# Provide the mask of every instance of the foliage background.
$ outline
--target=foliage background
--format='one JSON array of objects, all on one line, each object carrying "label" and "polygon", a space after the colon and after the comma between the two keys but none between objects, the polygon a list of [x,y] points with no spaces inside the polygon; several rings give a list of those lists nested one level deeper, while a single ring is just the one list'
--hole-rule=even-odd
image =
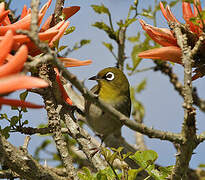
[{"label": "foliage background", "polygon": [[[129,7],[134,2],[130,0],[70,0],[65,2],[65,6],[78,5],[82,8],[80,11],[70,19],[71,25],[76,27],[76,30],[70,35],[65,36],[61,40],[61,44],[71,47],[82,39],[90,39],[91,43],[78,50],[71,53],[69,57],[80,59],[93,59],[93,64],[88,66],[69,69],[82,80],[84,80],[87,87],[92,87],[95,83],[87,81],[88,78],[94,75],[100,70],[106,67],[115,65],[115,60],[109,51],[102,45],[102,41],[108,42],[112,42],[114,47],[114,52],[116,49],[115,44],[108,38],[104,32],[97,29],[90,25],[98,21],[103,21],[108,22],[106,15],[99,15],[94,12],[91,7],[92,4],[96,4],[100,5],[102,3],[109,8],[112,15],[114,27],[115,29],[116,25],[115,22],[126,17]],[[145,114],[144,123],[149,126],[158,129],[166,131],[179,132],[181,128],[181,124],[183,120],[183,110],[182,106],[183,100],[173,88],[167,77],[158,72],[149,71],[138,73],[128,78],[132,86],[139,84],[143,79],[147,79],[147,85],[145,90],[141,93],[137,95],[137,99],[142,102],[145,108]],[[149,149],[155,150],[159,155],[157,162],[158,163],[165,166],[175,164],[175,149],[169,142],[146,138],[145,136],[146,143]],[[29,126],[37,126],[42,123],[47,123],[46,114],[45,110],[28,110],[28,113],[24,114],[23,118],[29,120]],[[190,164],[192,168],[205,163],[205,158],[204,154],[205,150],[205,144],[201,143],[195,151],[196,154],[192,157]],[[133,36],[140,32],[141,34],[141,40],[143,40],[143,31],[138,21],[137,21],[128,28],[127,35],[129,36]],[[24,4],[30,7],[30,1],[26,0],[13,0],[10,8],[16,10],[16,14],[19,14]],[[35,149],[46,137],[40,137],[33,135],[30,143],[28,149],[31,154],[33,154]],[[197,109],[197,122],[198,132],[204,131],[205,127],[205,113],[200,113]],[[201,98],[205,99],[205,95],[204,91],[205,85],[205,79],[198,79],[192,85],[198,87],[198,92]],[[124,127],[123,130],[123,135],[131,144],[135,144],[135,137],[133,132]],[[13,144],[19,146],[23,144],[23,135],[17,134],[13,134],[9,140]],[[153,7],[155,0],[139,0],[138,12],[142,12],[142,8],[148,8],[149,4]],[[181,1],[172,10],[175,16],[183,23],[182,16]],[[157,12],[157,23],[158,27],[167,27],[166,20],[162,16],[162,12]],[[143,60],[137,69],[141,69],[153,66],[152,60]],[[174,65],[174,70],[178,75],[180,80],[183,81],[183,68],[178,65]],[[41,97],[34,95],[29,95],[28,100],[34,102],[43,103]],[[129,57],[132,50],[133,44],[127,41],[126,46],[126,55]],[[2,111],[8,113],[8,116],[15,112],[10,112],[10,107],[3,106]],[[48,11],[47,15],[53,12],[55,2],[53,0],[51,7]],[[153,24],[152,20],[142,17],[148,24]],[[54,145],[49,145],[49,151],[55,152]],[[128,58],[125,62],[125,64],[132,64],[131,58]],[[46,154],[42,153],[40,156],[46,158]],[[17,93],[10,95],[17,97]],[[47,1],[41,0],[42,4],[43,4]],[[202,7],[204,7],[204,3],[202,1]]]}]

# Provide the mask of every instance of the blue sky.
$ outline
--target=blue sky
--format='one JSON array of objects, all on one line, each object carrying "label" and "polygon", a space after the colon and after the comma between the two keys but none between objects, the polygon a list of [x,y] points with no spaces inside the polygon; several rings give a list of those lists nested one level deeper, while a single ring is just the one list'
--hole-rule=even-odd
[{"label": "blue sky", "polygon": [[[71,34],[66,36],[61,40],[61,44],[71,46],[71,47],[82,39],[90,39],[91,43],[79,50],[69,54],[69,57],[80,59],[92,59],[94,64],[85,67],[69,68],[72,73],[76,74],[78,78],[85,81],[85,85],[90,88],[96,83],[87,81],[88,78],[96,74],[100,70],[106,67],[115,65],[115,60],[108,50],[102,45],[102,41],[115,43],[106,37],[105,33],[91,26],[94,22],[102,20],[107,20],[107,16],[95,14],[90,6],[92,4],[104,4],[110,9],[113,18],[113,22],[126,17],[129,7],[133,1],[121,0],[93,0],[70,0],[65,2],[65,6],[79,5],[82,9],[70,19],[71,26],[75,26],[76,30]],[[165,131],[180,132],[183,119],[183,110],[182,106],[183,100],[173,88],[167,77],[158,72],[148,71],[149,72],[139,73],[134,76],[128,78],[131,85],[139,84],[143,79],[147,79],[147,86],[145,91],[137,95],[137,99],[141,101],[145,107],[146,111],[144,122],[147,126]],[[168,142],[145,137],[146,143],[150,149],[155,150],[159,155],[157,162],[163,165],[173,165],[175,162],[175,148]],[[47,119],[45,110],[29,110],[29,112],[24,115],[24,118],[29,120],[29,126],[36,126],[42,123],[46,123]],[[204,150],[205,152],[205,143],[201,143],[195,151],[196,155],[193,155],[190,166],[192,167],[196,167],[201,163],[205,163]],[[30,1],[26,0],[12,0],[11,8],[17,10],[16,14],[20,14],[24,4],[26,4],[30,7]],[[197,124],[198,132],[204,131],[205,123],[205,113],[200,113],[197,109]],[[205,87],[205,79],[200,79],[193,82],[193,85],[198,87],[199,96],[205,99],[204,89]],[[33,134],[29,148],[29,152],[32,153],[37,145],[40,144],[45,137],[40,137]],[[137,32],[144,32],[137,21],[128,29],[128,36],[136,35]],[[135,139],[133,131],[123,128],[123,135],[131,144],[135,144]],[[22,145],[24,135],[14,134],[9,140],[14,144],[18,146]],[[177,18],[183,23],[182,16],[181,4],[179,3],[173,11]],[[159,27],[167,27],[167,24],[160,11],[157,15],[158,19],[157,23]],[[178,65],[174,65],[174,70],[178,75],[180,80],[183,81],[183,68]],[[151,60],[143,60],[138,69],[154,66]],[[42,99],[36,95],[29,95],[28,100],[42,104]],[[145,0],[140,2],[139,10],[146,7],[155,1]],[[129,56],[133,45],[128,43],[126,46],[127,55]],[[46,15],[46,17],[52,13],[55,1],[54,0]],[[1,112],[7,112],[11,114],[9,107],[4,106]],[[12,98],[19,96],[15,93],[10,96]],[[131,59],[127,58],[126,63],[131,63]],[[42,4],[46,2],[45,0],[41,0]],[[151,23],[149,20],[145,19],[147,21]]]}]

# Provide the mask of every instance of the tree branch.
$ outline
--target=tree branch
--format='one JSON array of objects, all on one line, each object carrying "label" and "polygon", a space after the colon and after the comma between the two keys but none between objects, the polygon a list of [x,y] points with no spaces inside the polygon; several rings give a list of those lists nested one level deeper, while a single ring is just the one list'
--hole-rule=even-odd
[{"label": "tree branch", "polygon": [[197,143],[196,130],[195,109],[193,108],[192,85],[192,59],[193,55],[190,48],[187,43],[187,38],[186,34],[182,34],[182,32],[181,28],[183,28],[180,24],[174,23],[171,25],[173,28],[173,30],[177,39],[177,42],[181,49],[183,54],[182,57],[182,61],[184,65],[184,105],[183,103],[184,111],[184,121],[182,127],[181,133],[184,139],[184,143],[179,145],[178,153],[177,154],[176,159],[176,163],[172,172],[171,179],[174,180],[178,180],[185,179],[187,176],[187,172],[189,164],[193,151],[196,147],[199,144]]},{"label": "tree branch", "polygon": [[25,151],[22,150],[24,149],[20,149],[15,147],[11,144],[0,134],[0,161],[4,163],[6,165],[14,172],[19,173],[17,174],[21,176],[20,177],[30,180],[37,179],[47,180],[45,179],[54,180],[61,180],[66,179],[68,178],[64,178],[57,175],[52,171],[42,166],[35,160]]}]

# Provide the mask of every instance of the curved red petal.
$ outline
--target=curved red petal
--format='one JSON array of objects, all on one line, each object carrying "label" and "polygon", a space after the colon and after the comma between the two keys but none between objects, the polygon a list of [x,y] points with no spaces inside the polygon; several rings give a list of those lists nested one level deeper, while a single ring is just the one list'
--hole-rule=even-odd
[{"label": "curved red petal", "polygon": [[20,19],[24,18],[27,14],[27,7],[28,6],[24,5],[20,18]]},{"label": "curved red petal", "polygon": [[24,63],[27,59],[28,51],[27,47],[24,45],[22,45],[15,55],[12,60],[11,60],[7,63],[4,65],[0,66],[0,77],[1,77],[12,74],[19,72],[23,67]]},{"label": "curved red petal", "polygon": [[51,17],[50,15],[42,26],[40,30],[40,32],[43,32],[49,29],[50,28],[50,24],[52,20],[52,14]]},{"label": "curved red petal", "polygon": [[175,38],[170,30],[165,28],[158,28],[145,23],[143,20],[140,20],[140,23],[142,27],[153,40],[159,44],[163,46],[177,46],[177,42],[176,38]]},{"label": "curved red petal", "polygon": [[88,65],[92,63],[92,60],[87,60],[81,61],[77,59],[72,58],[68,58],[60,57],[58,58],[62,63],[63,61],[64,66],[66,67],[70,67],[83,66]]},{"label": "curved red petal", "polygon": [[167,16],[169,20],[170,21],[179,23],[179,22],[175,17],[171,11],[170,7],[168,5],[166,8]]},{"label": "curved red petal", "polygon": [[[200,0],[194,0],[194,17],[197,17],[198,16],[198,10],[199,10],[200,13],[202,11],[201,3]],[[199,9],[197,10],[197,9]]]},{"label": "curved red petal", "polygon": [[184,21],[185,19],[186,24],[189,24],[189,27],[191,31],[198,34],[198,31],[196,27],[190,20],[191,17],[194,17],[191,7],[190,3],[184,2],[182,2],[183,15]]},{"label": "curved red petal", "polygon": [[169,17],[168,19],[167,13],[162,2],[160,2],[160,8],[163,15],[168,22],[169,22]]},{"label": "curved red petal", "polygon": [[4,11],[4,12],[0,14],[0,22],[1,24],[3,20],[4,22],[4,20],[8,15],[10,11],[11,10],[6,10],[8,11]]},{"label": "curved red petal", "polygon": [[65,31],[69,25],[69,21],[65,22],[59,30],[59,32],[51,41],[50,43],[49,41],[49,46],[52,47],[54,42],[57,40],[59,40],[63,35]]},{"label": "curved red petal", "polygon": [[0,35],[4,35],[8,30],[12,30],[13,34],[16,34],[16,30],[18,29],[29,30],[31,21],[31,14],[30,14],[26,16],[22,19],[12,24],[10,24],[6,26],[0,26]]},{"label": "curved red petal", "polygon": [[65,20],[66,20],[72,16],[80,10],[80,7],[78,6],[73,6],[64,8],[63,9],[62,11],[65,16]]},{"label": "curved red petal", "polygon": [[15,75],[13,75],[2,78],[0,78],[0,94],[2,94],[18,90],[23,89],[40,88],[49,86],[47,85],[49,84],[45,81],[39,78],[33,77],[17,74]]},{"label": "curved red petal", "polygon": [[3,38],[0,44],[0,48],[1,52],[0,55],[0,65],[2,65],[5,61],[5,59],[10,51],[13,43],[13,35],[12,31],[8,31]]},{"label": "curved red petal", "polygon": [[169,46],[165,47],[157,48],[149,50],[142,52],[141,52],[137,55],[141,58],[158,59],[166,61],[168,61],[180,64],[182,63],[181,59],[182,55],[181,49],[179,47],[173,46]]},{"label": "curved red petal", "polygon": [[72,102],[65,90],[60,79],[60,75],[58,69],[56,68],[54,68],[54,70],[56,73],[56,80],[59,86],[60,90],[62,94],[63,99],[70,105],[72,105]]}]

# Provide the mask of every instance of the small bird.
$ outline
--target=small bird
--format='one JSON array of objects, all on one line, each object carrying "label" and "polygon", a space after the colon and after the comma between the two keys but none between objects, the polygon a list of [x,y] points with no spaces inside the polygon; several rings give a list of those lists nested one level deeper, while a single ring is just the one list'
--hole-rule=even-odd
[{"label": "small bird", "polygon": [[[128,117],[130,116],[131,108],[131,103],[130,94],[129,83],[125,75],[120,69],[113,67],[109,67],[100,71],[97,75],[90,78],[88,79],[91,80],[96,80],[98,84],[94,86],[91,90],[91,92],[95,94],[102,101],[110,105]],[[117,137],[121,136],[121,130],[122,124],[120,120],[116,120],[109,114],[105,112],[104,112],[98,107],[94,104],[89,103],[91,102],[86,101],[85,104],[85,109],[86,117],[87,121],[90,126],[96,133],[98,135],[102,137],[102,139],[105,139],[108,135],[112,134]]]}]

